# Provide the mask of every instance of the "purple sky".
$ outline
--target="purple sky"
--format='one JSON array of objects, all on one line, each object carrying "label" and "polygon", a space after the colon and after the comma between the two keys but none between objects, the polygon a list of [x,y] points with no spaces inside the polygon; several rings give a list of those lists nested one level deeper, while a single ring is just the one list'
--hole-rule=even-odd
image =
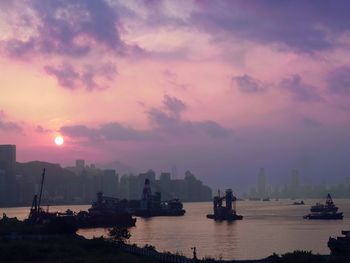
[{"label": "purple sky", "polygon": [[[265,167],[269,181],[285,182],[294,168],[299,170],[304,181],[315,182],[338,180],[350,175],[350,1],[211,1],[128,1],[90,1],[86,0],[56,1],[5,1],[0,1],[0,142],[17,144],[19,161],[40,160],[70,164],[76,159],[102,163],[118,160],[142,171],[152,168],[159,172],[169,170],[174,163],[181,173],[188,169],[213,186],[229,186],[235,189],[255,182],[260,167]],[[64,136],[65,144],[56,147],[53,139],[58,135]]]}]

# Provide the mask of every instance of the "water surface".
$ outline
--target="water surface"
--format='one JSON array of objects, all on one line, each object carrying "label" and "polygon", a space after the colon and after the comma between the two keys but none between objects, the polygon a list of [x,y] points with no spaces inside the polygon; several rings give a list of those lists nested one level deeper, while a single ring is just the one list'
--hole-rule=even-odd
[{"label": "water surface", "polygon": [[[244,216],[243,220],[230,223],[226,222],[216,222],[206,218],[206,214],[213,212],[211,202],[201,203],[183,203],[187,213],[182,217],[157,217],[145,219],[137,218],[136,227],[129,229],[132,235],[130,242],[140,245],[151,244],[161,251],[179,252],[191,256],[191,247],[196,246],[199,257],[209,256],[226,259],[254,259],[267,257],[273,253],[284,253],[296,250],[306,250],[322,254],[329,254],[327,243],[329,236],[335,236],[340,235],[341,230],[350,229],[350,200],[334,200],[340,210],[344,212],[344,220],[325,221],[321,220],[305,220],[301,217],[308,213],[311,205],[320,200],[306,200],[306,206],[294,206],[292,199],[266,202],[258,201],[237,201],[238,212]],[[29,208],[0,208],[0,213],[4,212],[10,216],[16,216],[21,219],[25,218],[28,214]],[[103,229],[88,229],[77,232],[88,238],[95,236],[107,235],[107,231]],[[72,211],[87,210],[90,206],[69,206]],[[64,211],[68,206],[54,206],[50,207],[51,211],[59,210]]]}]

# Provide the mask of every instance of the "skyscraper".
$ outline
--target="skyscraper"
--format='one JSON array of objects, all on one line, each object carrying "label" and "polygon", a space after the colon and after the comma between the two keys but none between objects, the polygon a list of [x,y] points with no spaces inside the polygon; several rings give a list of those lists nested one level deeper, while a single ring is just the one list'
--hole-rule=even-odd
[{"label": "skyscraper", "polygon": [[119,180],[119,176],[117,173],[116,175],[116,171],[112,169],[107,169],[103,171],[102,184],[102,191],[105,196],[113,197],[117,197],[118,191]]},{"label": "skyscraper", "polygon": [[299,194],[300,184],[299,176],[299,172],[295,169],[293,169],[291,175],[291,183],[290,187],[291,195],[292,198],[297,198]]},{"label": "skyscraper", "polygon": [[258,197],[261,198],[265,198],[266,196],[266,177],[264,168],[261,168],[258,177],[258,183],[257,187]]},{"label": "skyscraper", "polygon": [[16,145],[0,145],[0,169],[5,171],[6,173],[7,174],[11,174],[9,175],[14,176],[16,163]]},{"label": "skyscraper", "polygon": [[15,176],[16,160],[16,145],[0,145],[0,168],[2,176],[2,180],[1,180],[4,185],[1,189],[2,193],[0,195],[4,198],[1,202],[7,205],[15,203],[17,194],[16,193],[16,180]]}]

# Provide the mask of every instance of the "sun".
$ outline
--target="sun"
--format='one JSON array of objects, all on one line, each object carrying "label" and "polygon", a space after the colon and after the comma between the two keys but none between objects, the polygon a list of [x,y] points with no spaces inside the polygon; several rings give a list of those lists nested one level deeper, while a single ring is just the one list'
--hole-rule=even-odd
[{"label": "sun", "polygon": [[57,146],[59,146],[63,145],[64,141],[63,137],[59,135],[55,137],[54,141]]}]

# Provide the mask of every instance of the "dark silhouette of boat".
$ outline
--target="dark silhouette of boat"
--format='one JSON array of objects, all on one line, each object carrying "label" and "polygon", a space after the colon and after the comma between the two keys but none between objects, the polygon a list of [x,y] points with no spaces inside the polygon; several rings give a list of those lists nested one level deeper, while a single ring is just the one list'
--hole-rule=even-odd
[{"label": "dark silhouette of boat", "polygon": [[304,201],[302,200],[299,202],[297,201],[292,204],[294,205],[305,205]]},{"label": "dark silhouette of boat", "polygon": [[166,216],[183,216],[186,212],[183,208],[182,202],[178,199],[173,199],[166,201],[161,201],[161,193],[157,192],[153,195],[151,190],[150,181],[149,179],[145,179],[145,182],[143,190],[141,199],[137,208],[131,209],[134,215],[142,217]]},{"label": "dark silhouette of boat", "polygon": [[110,197],[103,196],[102,191],[97,194],[97,199],[87,211],[81,211],[75,215],[76,221],[79,228],[86,228],[109,227],[119,226],[122,227],[130,227],[135,226],[136,218],[133,218],[131,213],[128,212],[123,204],[119,199]]},{"label": "dark silhouette of boat", "polygon": [[316,205],[312,206],[310,210],[312,212],[309,214],[304,216],[304,219],[321,219],[330,220],[335,219],[333,220],[339,219],[343,219],[343,214],[342,212],[338,212],[338,208],[334,203],[330,195],[328,193],[327,198],[325,204],[317,203]]},{"label": "dark silhouette of boat", "polygon": [[131,216],[147,217],[162,216],[181,216],[185,214],[185,210],[183,208],[183,204],[178,199],[174,199],[166,201],[161,201],[161,192],[152,193],[149,179],[145,179],[145,183],[142,194],[141,200],[127,200],[125,199],[121,200],[117,198],[104,196],[101,192],[97,194],[97,201],[92,204],[91,208],[87,211],[81,211],[76,216],[78,227],[81,228],[107,227],[120,226],[130,227],[135,225],[136,219]]},{"label": "dark silhouette of boat", "polygon": [[343,236],[335,238],[330,237],[328,242],[328,246],[330,249],[332,254],[335,255],[345,255],[350,256],[350,231],[343,231],[341,232]]},{"label": "dark silhouette of boat", "polygon": [[[225,195],[226,196],[220,197],[220,191],[217,197],[216,195],[213,200],[213,206],[214,214],[209,214],[208,213],[207,218],[216,220],[221,221],[225,220],[228,221],[242,220],[243,216],[237,214],[235,204],[237,199],[233,194],[231,189],[227,189]],[[223,201],[224,199],[226,207],[222,205]]]},{"label": "dark silhouette of boat", "polygon": [[77,225],[72,211],[68,210],[66,213],[54,212],[49,212],[47,208],[46,212],[41,206],[42,196],[46,171],[44,167],[42,174],[40,190],[39,197],[35,194],[34,196],[32,204],[28,218],[24,220],[25,224],[37,227],[42,232],[46,234],[74,234],[77,229]]}]

